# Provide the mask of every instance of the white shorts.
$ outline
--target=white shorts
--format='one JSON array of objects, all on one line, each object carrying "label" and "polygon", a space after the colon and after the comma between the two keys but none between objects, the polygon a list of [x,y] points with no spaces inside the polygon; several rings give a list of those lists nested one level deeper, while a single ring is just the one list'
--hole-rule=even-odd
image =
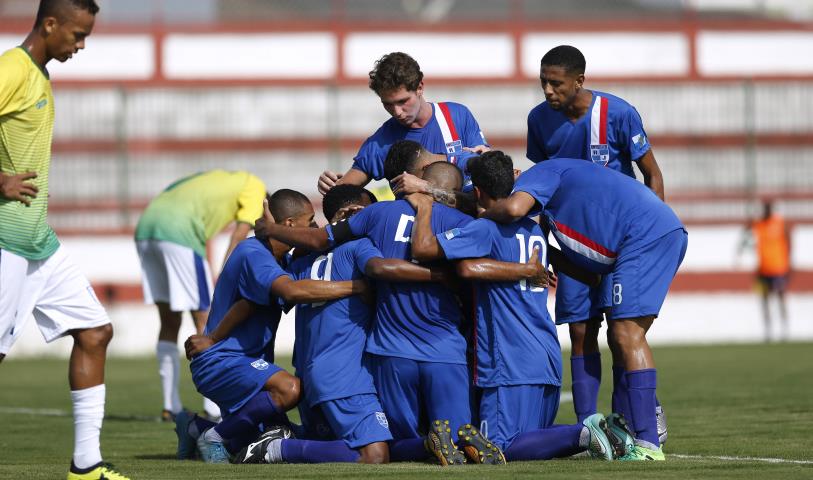
[{"label": "white shorts", "polygon": [[32,313],[46,342],[50,342],[67,334],[71,330],[93,328],[111,323],[88,281],[61,246],[48,259],[32,261],[5,250],[0,250],[0,354],[6,354],[19,336]]},{"label": "white shorts", "polygon": [[172,311],[180,312],[187,311],[208,311],[212,296],[212,277],[208,263],[191,248],[160,240],[137,240],[136,245],[142,269],[142,283],[145,303],[168,303]]}]

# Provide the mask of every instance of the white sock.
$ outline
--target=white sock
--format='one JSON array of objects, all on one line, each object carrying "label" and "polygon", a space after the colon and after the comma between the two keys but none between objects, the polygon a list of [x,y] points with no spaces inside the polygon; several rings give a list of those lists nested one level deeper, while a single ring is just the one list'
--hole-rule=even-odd
[{"label": "white sock", "polygon": [[175,414],[179,413],[183,409],[179,394],[179,386],[180,358],[178,348],[175,343],[167,341],[159,340],[156,348],[159,370],[159,374],[161,378],[163,397],[163,409],[167,410]]},{"label": "white sock", "polygon": [[582,448],[586,448],[589,446],[590,442],[591,435],[590,431],[587,427],[583,427],[581,432],[580,433],[579,442],[579,446]]},{"label": "white sock", "polygon": [[221,418],[221,412],[217,404],[208,398],[204,397],[203,402],[203,408],[212,421],[219,421]]},{"label": "white sock", "polygon": [[223,439],[215,429],[214,427],[207,429],[204,434],[204,438],[207,442],[214,443],[223,443]]},{"label": "white sock", "polygon": [[75,440],[73,459],[73,464],[80,469],[88,468],[102,461],[100,450],[100,432],[104,415],[105,395],[105,385],[101,384],[87,389],[71,391],[71,396],[73,408]]},{"label": "white sock", "polygon": [[274,439],[268,444],[265,456],[266,463],[279,463],[283,462],[281,450],[282,443],[283,439]]}]

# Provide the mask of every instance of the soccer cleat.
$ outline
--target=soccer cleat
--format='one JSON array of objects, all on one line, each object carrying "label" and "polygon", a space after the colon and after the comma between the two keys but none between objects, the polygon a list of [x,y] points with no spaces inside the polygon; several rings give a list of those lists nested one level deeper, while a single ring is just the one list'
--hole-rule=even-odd
[{"label": "soccer cleat", "polygon": [[161,422],[165,423],[174,422],[177,415],[168,410],[164,409],[165,410],[162,410],[160,418]]},{"label": "soccer cleat", "polygon": [[657,430],[659,441],[661,445],[666,443],[667,439],[667,428],[665,412],[659,404],[656,408]]},{"label": "soccer cleat", "polygon": [[286,425],[280,426],[272,426],[255,441],[251,443],[241,450],[235,457],[235,463],[250,464],[263,463],[267,463],[266,454],[268,446],[272,441],[293,438],[292,430]]},{"label": "soccer cleat", "polygon": [[424,442],[425,448],[437,458],[442,466],[455,465],[461,465],[466,463],[466,456],[457,448],[452,439],[451,431],[448,420],[436,420],[432,422],[430,430]]},{"label": "soccer cleat", "polygon": [[614,457],[620,457],[630,453],[634,445],[634,435],[630,430],[623,415],[617,413],[613,413],[605,418],[607,427],[605,432],[613,448]]},{"label": "soccer cleat", "polygon": [[491,442],[479,431],[470,424],[465,424],[458,429],[458,442],[467,459],[477,464],[489,464],[500,465],[508,463],[501,449]]},{"label": "soccer cleat", "polygon": [[229,463],[230,457],[228,452],[222,442],[212,442],[205,439],[205,434],[201,434],[198,438],[196,443],[202,459],[205,463]]},{"label": "soccer cleat", "polygon": [[111,464],[102,462],[96,465],[86,469],[77,469],[72,461],[67,477],[67,480],[129,480],[129,478],[116,470]]},{"label": "soccer cleat", "polygon": [[620,457],[616,460],[623,461],[665,461],[665,456],[661,448],[653,449],[646,448],[639,445],[635,445],[630,453],[622,457]]},{"label": "soccer cleat", "polygon": [[189,434],[189,425],[193,422],[195,415],[186,410],[183,410],[175,416],[175,430],[178,440],[176,458],[180,460],[193,460],[196,456],[196,439]]},{"label": "soccer cleat", "polygon": [[605,432],[607,431],[607,425],[605,417],[601,413],[596,413],[586,418],[582,423],[589,431],[590,437],[587,449],[591,457],[609,461],[613,460],[613,448]]}]

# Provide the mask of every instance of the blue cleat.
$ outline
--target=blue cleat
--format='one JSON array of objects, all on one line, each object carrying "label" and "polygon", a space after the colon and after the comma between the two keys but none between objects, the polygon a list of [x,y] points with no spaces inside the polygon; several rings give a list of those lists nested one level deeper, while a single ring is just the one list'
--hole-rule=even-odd
[{"label": "blue cleat", "polygon": [[205,439],[205,432],[199,436],[196,443],[202,459],[205,463],[230,463],[230,456],[222,442],[211,442]]},{"label": "blue cleat", "polygon": [[613,448],[607,435],[607,423],[604,416],[600,413],[596,413],[586,418],[582,423],[589,431],[590,437],[587,449],[591,457],[598,459],[609,461],[613,460]]},{"label": "blue cleat", "polygon": [[174,420],[175,424],[175,431],[178,438],[178,442],[176,458],[180,460],[193,460],[196,456],[196,439],[189,434],[189,426],[194,419],[194,415],[186,410],[183,410],[176,415]]}]

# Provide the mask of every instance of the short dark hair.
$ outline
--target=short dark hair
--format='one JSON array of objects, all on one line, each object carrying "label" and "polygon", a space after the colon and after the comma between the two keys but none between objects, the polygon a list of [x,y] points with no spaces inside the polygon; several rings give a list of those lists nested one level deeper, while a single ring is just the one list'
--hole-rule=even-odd
[{"label": "short dark hair", "polygon": [[65,8],[69,6],[75,8],[87,11],[92,15],[96,15],[100,9],[95,0],[40,0],[35,22],[35,27],[39,26],[46,17],[55,17],[62,21],[64,20]]},{"label": "short dark hair", "polygon": [[412,57],[405,53],[401,52],[392,52],[381,57],[375,64],[374,69],[369,72],[369,87],[379,95],[383,92],[392,90],[396,90],[403,86],[407,91],[416,91],[423,78],[423,75],[417,62]]},{"label": "short dark hair", "polygon": [[513,166],[512,158],[501,151],[493,150],[472,159],[468,161],[468,169],[473,184],[494,199],[506,198],[510,195],[514,185]]},{"label": "short dark hair", "polygon": [[442,161],[433,163],[427,166],[424,171],[423,179],[431,183],[438,188],[449,190],[461,190],[463,182],[463,175],[459,167],[451,163]]},{"label": "short dark hair", "polygon": [[423,147],[417,142],[410,140],[398,140],[390,148],[385,159],[384,168],[384,175],[387,180],[391,180],[404,172],[412,172],[414,169]]},{"label": "short dark hair", "polygon": [[585,73],[586,65],[586,61],[584,55],[575,47],[568,45],[560,45],[548,51],[541,59],[541,66],[558,66],[564,68],[567,73],[580,75]]},{"label": "short dark hair", "polygon": [[349,184],[341,184],[333,187],[324,195],[322,207],[324,215],[329,222],[332,219],[338,210],[346,206],[356,204],[366,194],[372,204],[378,201],[373,193],[361,186]]},{"label": "short dark hair", "polygon": [[289,189],[279,189],[270,196],[269,204],[269,208],[273,216],[276,223],[280,223],[287,218],[298,216],[304,213],[306,205],[311,205],[307,196],[297,191]]}]

